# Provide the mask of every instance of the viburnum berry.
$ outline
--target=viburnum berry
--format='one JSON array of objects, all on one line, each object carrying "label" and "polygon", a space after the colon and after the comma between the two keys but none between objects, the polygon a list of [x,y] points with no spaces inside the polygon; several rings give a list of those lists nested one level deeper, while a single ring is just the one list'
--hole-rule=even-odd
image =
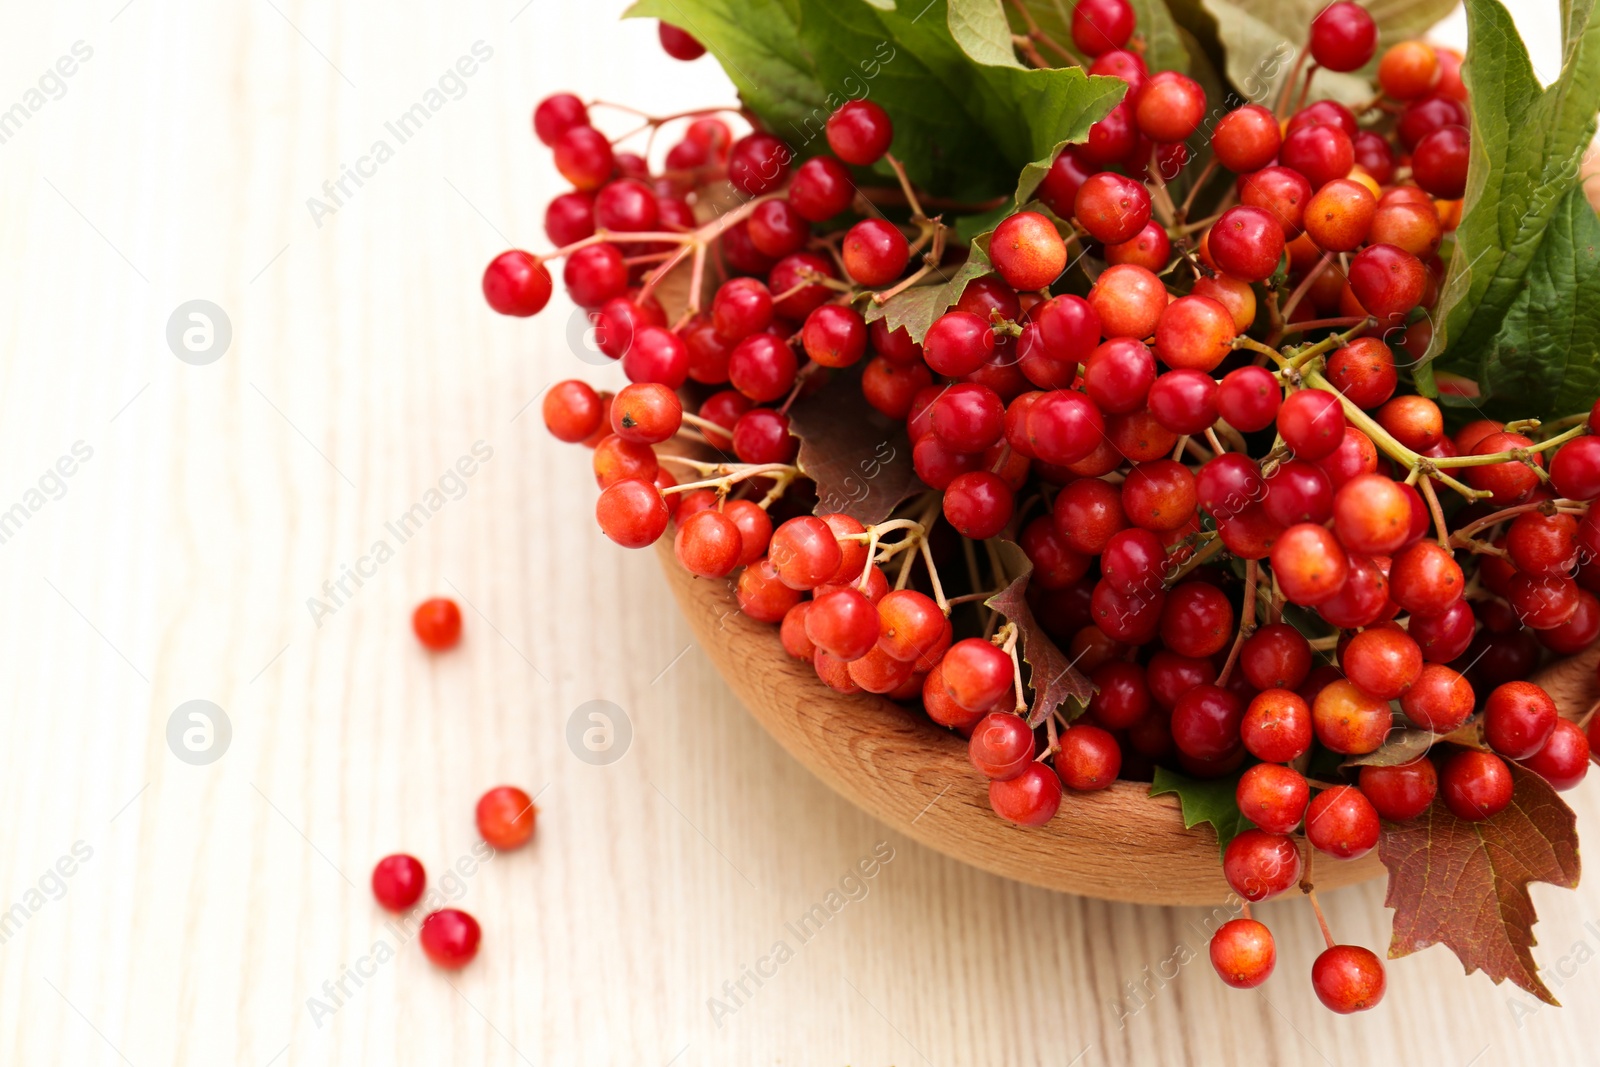
[{"label": "viburnum berry", "polygon": [[1311,704],[1313,728],[1318,740],[1332,751],[1349,755],[1359,755],[1378,750],[1386,738],[1392,723],[1392,712],[1387,701],[1365,692],[1350,681],[1340,680],[1323,687]]},{"label": "viburnum berry", "polygon": [[1336,786],[1319,792],[1311,801],[1305,815],[1307,840],[1318,850],[1342,859],[1357,858],[1367,853],[1377,844],[1380,830],[1378,811],[1359,789],[1353,786]]},{"label": "viburnum berry", "polygon": [[470,963],[477,953],[481,939],[481,928],[476,920],[465,911],[451,908],[433,912],[424,918],[419,931],[419,940],[426,955],[435,965],[448,969],[459,969]]},{"label": "viburnum berry", "polygon": [[794,590],[812,590],[831,579],[843,561],[843,554],[832,530],[822,518],[806,515],[787,520],[775,529],[770,540],[769,558],[780,581]]},{"label": "viburnum berry", "polygon": [[1080,52],[1091,57],[1098,57],[1114,49],[1120,49],[1127,43],[1135,28],[1135,14],[1127,0],[1078,0],[1073,9],[1071,31],[1074,43]]},{"label": "viburnum berry", "polygon": [[989,254],[996,270],[1005,281],[1016,290],[1042,290],[1051,284],[1066,266],[1067,253],[1065,244],[1054,224],[1039,213],[1023,211],[1008,217],[995,228],[990,241]]},{"label": "viburnum berry", "polygon": [[1110,265],[1125,264],[1137,265],[1153,271],[1164,269],[1171,259],[1171,241],[1164,227],[1157,222],[1148,222],[1141,230],[1126,241],[1109,245],[1105,249],[1106,260]]},{"label": "viburnum berry", "polygon": [[1209,946],[1210,959],[1217,974],[1230,987],[1241,989],[1255,988],[1265,982],[1272,974],[1276,960],[1274,940],[1268,928],[1257,920],[1238,917],[1222,924],[1212,936]]},{"label": "viburnum berry", "polygon": [[1245,204],[1228,209],[1209,230],[1208,247],[1219,268],[1227,274],[1247,282],[1260,282],[1270,277],[1277,269],[1285,248],[1285,232],[1273,215],[1261,208]]},{"label": "viburnum berry", "polygon": [[730,574],[739,563],[744,553],[743,538],[737,525],[723,513],[714,509],[708,509],[694,514],[680,521],[675,539],[675,554],[685,568],[698,577],[719,578]]},{"label": "viburnum berry", "polygon": [[858,588],[844,587],[829,592],[814,600],[812,610],[806,615],[806,634],[813,644],[845,663],[860,659],[877,646],[880,629],[879,615],[875,606]]},{"label": "viburnum berry", "polygon": [[384,857],[375,865],[371,878],[371,884],[374,896],[382,907],[395,912],[402,912],[414,905],[421,897],[426,886],[426,877],[423,865],[413,856],[401,852]]},{"label": "viburnum berry", "polygon": [[1285,527],[1304,522],[1322,525],[1333,515],[1334,495],[1330,479],[1319,467],[1303,460],[1292,459],[1279,464],[1275,472],[1265,479],[1266,496],[1263,502],[1267,512],[1275,522]]},{"label": "viburnum berry", "polygon": [[1349,558],[1332,533],[1318,525],[1303,523],[1288,528],[1276,541],[1271,552],[1272,568],[1284,595],[1290,602],[1306,606],[1314,606],[1330,599],[1340,591],[1349,575]]},{"label": "viburnum berry", "polygon": [[1288,133],[1280,149],[1279,158],[1282,165],[1304,175],[1313,190],[1319,190],[1335,180],[1345,178],[1354,166],[1355,158],[1352,138],[1342,129],[1335,125],[1305,125]]},{"label": "viburnum berry", "polygon": [[847,163],[859,166],[870,166],[878,161],[889,148],[893,135],[893,124],[887,112],[875,102],[863,99],[848,101],[829,117],[826,126],[826,134],[829,146],[836,155]]},{"label": "viburnum berry", "polygon": [[1063,731],[1058,740],[1059,750],[1053,760],[1054,768],[1065,786],[1077,792],[1086,792],[1106,788],[1116,780],[1122,761],[1121,747],[1111,733],[1097,726],[1080,722]]},{"label": "viburnum berry", "polygon": [[1240,727],[1246,707],[1235,692],[1213,685],[1201,685],[1183,694],[1174,706],[1171,724],[1174,741],[1183,753],[1200,760],[1216,760],[1224,758],[1240,747]]},{"label": "viburnum berry", "polygon": [[1281,134],[1278,122],[1269,109],[1258,104],[1247,104],[1223,116],[1212,130],[1211,144],[1219,164],[1236,173],[1243,174],[1256,171],[1271,164],[1277,155],[1281,142]]},{"label": "viburnum berry", "polygon": [[1345,417],[1338,398],[1332,394],[1318,389],[1303,389],[1290,394],[1280,407],[1276,418],[1278,430],[1285,443],[1298,457],[1313,462],[1329,455],[1337,449],[1343,441],[1346,426]]},{"label": "viburnum berry", "polygon": [[768,133],[755,131],[734,142],[728,159],[728,177],[736,189],[748,196],[759,196],[781,187],[787,179],[793,152],[782,140]]},{"label": "viburnum berry", "polygon": [[1259,829],[1250,829],[1237,834],[1224,850],[1224,874],[1233,890],[1248,901],[1257,902],[1286,891],[1299,882],[1302,866],[1300,852],[1291,838],[1285,834],[1270,833]]},{"label": "viburnum berry", "polygon": [[574,126],[587,126],[589,121],[586,107],[577,96],[565,92],[553,94],[540,101],[534,110],[532,118],[533,128],[539,140],[552,148],[561,135]]},{"label": "viburnum berry", "polygon": [[1344,72],[1357,70],[1372,59],[1376,51],[1378,32],[1372,16],[1359,5],[1348,0],[1341,0],[1323,9],[1311,24],[1310,46],[1313,59],[1320,65],[1330,70]]},{"label": "viburnum berry", "polygon": [[985,540],[999,534],[1010,520],[1014,507],[1014,497],[1010,487],[997,475],[985,469],[958,474],[946,488],[943,504],[943,514],[952,527],[963,536],[975,541]]},{"label": "viburnum berry", "polygon": [[[970,710],[984,710],[994,707],[1012,689],[1013,669],[1011,658],[996,646],[980,638],[967,638],[952,645],[940,663],[947,692],[956,703]],[[1010,718],[1021,724],[1022,720],[1013,714]],[[1006,728],[1014,730],[1014,726],[1006,723]]]},{"label": "viburnum berry", "polygon": [[1140,131],[1156,143],[1174,143],[1187,140],[1199,127],[1205,115],[1206,94],[1199,84],[1184,74],[1168,70],[1151,76],[1140,93],[1135,112]]},{"label": "viburnum berry", "polygon": [[896,226],[882,219],[872,218],[856,223],[846,234],[841,247],[846,272],[859,284],[871,288],[879,288],[888,285],[901,275],[909,259],[909,246],[905,237]]},{"label": "viburnum berry", "polygon": [[433,651],[441,651],[451,648],[459,641],[462,625],[462,618],[459,608],[452,599],[445,598],[431,598],[418,605],[412,616],[412,627],[419,641],[427,648]]},{"label": "viburnum berry", "polygon": [[616,165],[611,144],[603,134],[587,125],[574,125],[562,132],[553,143],[553,158],[557,169],[578,191],[595,191],[610,179]]},{"label": "viburnum berry", "polygon": [[654,543],[665,530],[670,517],[666,502],[656,486],[640,478],[628,477],[609,485],[602,493],[596,506],[596,519],[603,532],[620,546],[631,548],[642,548]]},{"label": "viburnum berry", "polygon": [[635,383],[624,387],[612,401],[610,414],[612,431],[624,440],[648,444],[654,444],[667,440],[677,433],[682,421],[682,405],[676,393],[666,386],[658,383]]},{"label": "viburnum berry", "polygon": [[1329,380],[1350,402],[1363,409],[1375,409],[1390,399],[1397,385],[1397,374],[1392,350],[1383,341],[1363,336],[1329,354],[1326,373]]},{"label": "viburnum berry", "polygon": [[1476,700],[1471,684],[1463,675],[1443,664],[1429,662],[1425,664],[1410,688],[1400,696],[1400,708],[1414,724],[1438,734],[1449,734],[1471,716]]},{"label": "viburnum berry", "polygon": [[1422,41],[1404,41],[1389,47],[1379,61],[1378,82],[1385,95],[1397,101],[1408,101],[1428,92],[1438,81],[1441,71],[1438,55],[1432,47]]},{"label": "viburnum berry", "polygon": [[527,793],[515,786],[497,786],[485,792],[476,804],[475,819],[480,835],[497,850],[506,850],[520,847],[528,842],[534,834],[538,809]]},{"label": "viburnum berry", "polygon": [[1493,754],[1469,749],[1457,752],[1445,761],[1439,772],[1441,798],[1453,815],[1467,821],[1480,821],[1491,818],[1511,803],[1514,782],[1503,760]]},{"label": "viburnum berry", "polygon": [[1264,690],[1253,698],[1241,722],[1240,731],[1244,746],[1255,758],[1274,763],[1293,761],[1308,750],[1313,739],[1314,730],[1310,705],[1298,694],[1285,687]]},{"label": "viburnum berry", "polygon": [[1351,290],[1362,307],[1383,322],[1410,312],[1421,300],[1426,283],[1426,272],[1421,262],[1413,255],[1391,245],[1378,244],[1369,246],[1357,253],[1351,261],[1348,274]]},{"label": "viburnum berry", "polygon": [[1248,433],[1263,429],[1277,418],[1283,397],[1282,390],[1270,372],[1260,367],[1249,366],[1238,368],[1226,374],[1218,386],[1217,407],[1219,415],[1235,428]]},{"label": "viburnum berry", "polygon": [[1552,486],[1562,498],[1587,501],[1600,497],[1600,436],[1589,435],[1580,437],[1565,444],[1552,457],[1549,469]]},{"label": "viburnum berry", "polygon": [[1103,413],[1123,414],[1142,408],[1156,378],[1156,366],[1154,356],[1142,342],[1126,338],[1117,338],[1097,347],[1084,363],[1082,373],[1084,389]]},{"label": "viburnum berry", "polygon": [[1313,988],[1324,1006],[1339,1014],[1348,1014],[1373,1008],[1382,1000],[1386,986],[1384,965],[1374,953],[1360,946],[1336,945],[1323,951],[1314,962],[1312,973]]},{"label": "viburnum berry", "polygon": [[1559,718],[1549,739],[1535,754],[1521,761],[1522,766],[1540,775],[1557,791],[1569,790],[1579,784],[1586,776],[1590,761],[1590,744],[1584,731],[1571,721]]},{"label": "viburnum berry", "polygon": [[[1073,212],[1079,222],[1097,240],[1110,245],[1130,240],[1142,231],[1151,220],[1152,202],[1148,191],[1143,183],[1110,171],[1104,171],[1090,177],[1082,183],[1076,194]],[[1064,266],[1065,251],[1063,246],[1062,257]]]},{"label": "viburnum berry", "polygon": [[1236,800],[1242,815],[1264,831],[1283,834],[1290,833],[1305,816],[1310,797],[1309,786],[1304,776],[1291,768],[1274,763],[1265,762],[1249,767],[1241,777],[1236,789]]},{"label": "viburnum berry", "polygon": [[1266,211],[1278,225],[1286,241],[1296,239],[1303,230],[1305,208],[1313,194],[1311,183],[1297,171],[1284,166],[1269,166],[1252,174],[1242,175],[1238,182],[1240,204]]},{"label": "viburnum berry", "polygon": [[1119,264],[1105,270],[1091,288],[1087,300],[1098,319],[1105,338],[1128,337],[1142,340],[1154,334],[1161,315],[1169,303],[1169,296],[1159,277],[1147,269],[1131,264]]},{"label": "viburnum berry", "polygon": [[1161,313],[1155,332],[1156,352],[1169,367],[1209,372],[1220,365],[1232,351],[1232,344],[1237,332],[1232,314],[1221,303],[1204,296],[1191,295],[1174,299]]},{"label": "viburnum berry", "polygon": [[[1150,413],[1165,427],[1175,433],[1186,435],[1200,434],[1213,425],[1218,417],[1218,383],[1202,371],[1185,369],[1172,371],[1154,378],[1145,397]],[[1137,405],[1130,405],[1126,410],[1134,410]],[[1154,376],[1153,362],[1150,373]]]},{"label": "viburnum berry", "polygon": [[1027,768],[1015,778],[989,781],[989,794],[991,807],[1000,817],[1023,826],[1041,826],[1049,822],[1060,808],[1062,788],[1061,780],[1050,768],[1041,763],[1031,762]]},{"label": "viburnum berry", "polygon": [[1381,818],[1392,821],[1406,821],[1423,813],[1432,803],[1438,790],[1438,775],[1433,763],[1428,758],[1419,758],[1411,762],[1395,766],[1361,766],[1359,776],[1359,788]]},{"label": "viburnum berry", "polygon": [[488,266],[483,275],[482,286],[485,297],[491,308],[503,315],[522,317],[534,316],[546,306],[552,293],[553,284],[549,272],[537,258],[524,251],[510,250],[496,257]]}]

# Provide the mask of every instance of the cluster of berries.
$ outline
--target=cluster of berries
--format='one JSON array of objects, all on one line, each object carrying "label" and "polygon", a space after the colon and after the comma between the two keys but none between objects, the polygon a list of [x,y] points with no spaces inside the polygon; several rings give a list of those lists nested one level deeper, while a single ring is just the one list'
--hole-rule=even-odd
[{"label": "cluster of berries", "polygon": [[[1378,92],[1363,110],[1305,98],[1314,70],[1358,71],[1377,57],[1377,28],[1361,6],[1341,1],[1323,10],[1275,109],[1251,102],[1212,117],[1201,85],[1177,71],[1147,71],[1127,0],[1080,0],[1073,13],[1073,43],[1099,73],[1128,83],[1121,104],[1054,160],[1032,203],[1002,219],[972,253],[946,247],[947,229],[894,156],[891,116],[870,100],[849,101],[827,120],[828,152],[802,162],[772,133],[733,134],[714,114],[669,117],[689,124],[659,173],[591,127],[584,103],[564,94],[538,104],[534,129],[574,188],[551,201],[545,227],[557,251],[542,258],[511,250],[490,263],[482,287],[496,311],[533,314],[552,294],[544,259],[565,257],[564,283],[630,382],[614,395],[566,380],[545,395],[544,421],[556,438],[592,447],[600,529],[625,547],[652,545],[673,526],[676,559],[700,578],[734,577],[741,611],[778,627],[782,646],[834,689],[920,703],[932,721],[963,734],[998,815],[1025,826],[1047,823],[1069,790],[1096,790],[1166,765],[1199,779],[1238,774],[1239,810],[1255,825],[1228,846],[1224,874],[1245,901],[1263,900],[1300,882],[1301,844],[1346,859],[1374,848],[1382,820],[1412,820],[1438,800],[1460,820],[1490,819],[1512,801],[1511,759],[1565,790],[1585,776],[1591,742],[1527,676],[1544,651],[1571,655],[1600,638],[1599,410],[1548,424],[1474,421],[1449,434],[1438,401],[1403,391],[1397,348],[1421,356],[1445,270],[1438,251],[1460,219],[1470,142],[1460,55],[1411,40],[1389,47],[1377,65]],[[788,409],[859,362],[858,388],[875,411],[904,424],[924,496],[897,516],[873,524],[818,506],[798,468]],[[1029,720],[1018,629],[981,605],[1017,576],[999,565],[999,538],[1017,543],[1031,564],[1027,595],[1034,617],[1096,690],[1082,717]],[[1319,997],[1339,1012],[1371,1007],[1383,993],[1383,966],[1369,950],[1330,942],[1313,975]],[[1247,916],[1217,932],[1212,961],[1231,985],[1257,986],[1274,967],[1271,934]],[[970,254],[988,261],[917,337],[882,313],[920,282],[947,279]],[[1311,780],[1310,761],[1370,756],[1406,725],[1450,741],[1399,765],[1352,768],[1348,785]],[[671,322],[656,294],[666,277],[689,275],[687,306]],[[940,577],[965,563],[971,592],[950,597]],[[721,279],[705,311],[699,292],[709,272]],[[1214,213],[1191,223],[1189,211],[1211,193]]]}]

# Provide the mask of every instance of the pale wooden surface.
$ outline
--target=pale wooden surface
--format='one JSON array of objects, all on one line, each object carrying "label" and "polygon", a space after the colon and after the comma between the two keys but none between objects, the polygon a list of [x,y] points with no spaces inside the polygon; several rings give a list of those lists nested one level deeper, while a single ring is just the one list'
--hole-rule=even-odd
[{"label": "pale wooden surface", "polygon": [[[1600,889],[1536,890],[1544,961],[1569,1007],[1516,1015],[1526,998],[1461,971],[1443,948],[1393,965],[1386,1003],[1356,1020],[1328,1016],[1307,989],[1315,927],[1299,903],[1261,909],[1279,934],[1279,973],[1260,994],[1225,991],[1203,961],[1202,912],[1117,906],[1054,895],[973,871],[879,827],[792,762],[738,706],[692,642],[649,553],[622,553],[590,528],[593,491],[582,453],[550,442],[526,405],[554,378],[595,372],[568,353],[563,303],[532,325],[489,316],[476,292],[478,271],[509,239],[534,244],[555,175],[526,128],[530,103],[557,85],[668,109],[731,98],[713,66],[670,66],[645,25],[613,27],[617,3],[504,5],[104,2],[11,5],[0,47],[5,108],[80,38],[95,53],[0,151],[0,501],[8,509],[80,438],[94,454],[0,551],[5,732],[0,754],[0,904],[9,909],[79,840],[93,855],[0,949],[0,1064],[847,1064],[1368,1063],[1575,1063],[1590,1056],[1600,977],[1600,927]],[[387,935],[365,885],[372,861],[395,848],[416,852],[436,875],[472,847],[471,803],[500,780],[544,789],[538,843],[476,872],[463,899],[487,931],[482,956],[451,983],[408,945],[318,1028],[306,1000]],[[481,37],[495,56],[354,198],[317,228],[304,205]],[[481,438],[495,456],[320,629],[304,605]],[[179,363],[163,339],[172,308],[197,297],[223,305],[235,328],[231,350],[206,368]],[[628,709],[634,746],[609,768],[580,763],[563,740],[571,709],[599,697]],[[179,762],[164,740],[170,712],[197,697],[221,704],[234,725],[231,749],[207,768]],[[423,595],[454,590],[471,605],[461,649],[431,660],[410,640],[405,618]],[[895,850],[867,887],[804,946],[787,929],[882,842]],[[1388,926],[1377,885],[1331,894],[1330,915],[1343,938],[1378,946]],[[783,938],[798,950],[743,1008],[715,1025],[706,1003]],[[1574,795],[1588,835],[1600,832],[1593,784]]]}]

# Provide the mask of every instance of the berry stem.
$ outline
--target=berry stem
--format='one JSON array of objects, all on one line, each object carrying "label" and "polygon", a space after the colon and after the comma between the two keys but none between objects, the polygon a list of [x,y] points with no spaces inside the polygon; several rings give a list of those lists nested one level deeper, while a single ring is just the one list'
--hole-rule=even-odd
[{"label": "berry stem", "polygon": [[1223,667],[1219,673],[1216,684],[1220,686],[1225,685],[1241,653],[1242,645],[1254,631],[1259,577],[1259,562],[1251,559],[1246,565],[1246,583],[1238,633]]},{"label": "berry stem", "polygon": [[[690,233],[648,233],[617,235],[606,234],[605,239],[617,239],[630,242],[663,240],[677,242],[679,247],[670,258],[648,274],[641,288],[638,301],[642,303],[651,295],[655,287],[690,253],[694,252],[698,259],[703,259],[706,248],[728,230],[748,217],[760,203],[784,194],[776,193],[752,199],[714,219]],[[696,278],[691,286],[690,309],[698,312],[700,294],[697,287],[700,279]],[[560,255],[587,243],[597,243],[593,237],[551,255]],[[605,230],[594,236],[601,237]]]},{"label": "berry stem", "polygon": [[874,305],[881,305],[917,283],[924,278],[935,269],[932,265],[927,264],[889,289],[874,293],[871,298]]},{"label": "berry stem", "polygon": [[1324,914],[1317,899],[1314,889],[1309,882],[1310,864],[1309,848],[1308,850],[1306,869],[1306,877],[1302,884],[1302,888],[1310,902],[1325,941],[1326,947],[1332,949],[1336,944]]},{"label": "berry stem", "polygon": [[1325,252],[1317,264],[1310,270],[1306,274],[1298,286],[1294,289],[1282,310],[1283,317],[1288,320],[1291,316],[1311,287],[1332,262],[1331,256]]},{"label": "berry stem", "polygon": [[1164,587],[1170,589],[1196,568],[1222,552],[1225,547],[1217,534],[1212,533],[1206,542],[1185,561],[1165,578]]},{"label": "berry stem", "polygon": [[[1072,52],[1041,29],[1028,7],[1022,0],[1011,0],[1011,5],[1021,16],[1027,29],[1027,37],[1031,40],[1048,47],[1067,61],[1068,65],[1081,66],[1080,61]],[[1041,66],[1050,66],[1046,63]]]},{"label": "berry stem", "polygon": [[992,639],[1010,659],[1012,664],[1014,687],[1016,698],[1016,713],[1022,716],[1028,709],[1021,672],[1020,660],[1017,654],[1017,647],[1019,632],[1014,623],[1007,622]]},{"label": "berry stem", "polygon": [[918,222],[925,221],[927,217],[924,213],[916,192],[907,175],[903,164],[890,152],[885,152],[883,158],[893,170],[911,211],[913,220]]},{"label": "berry stem", "polygon": [[1346,327],[1366,323],[1368,319],[1357,317],[1338,317],[1325,319],[1311,320],[1298,323],[1292,323],[1282,326],[1279,332],[1284,335],[1305,332],[1316,329]]},{"label": "berry stem", "polygon": [[1474,535],[1526,512],[1541,511],[1547,514],[1562,513],[1576,515],[1586,514],[1588,504],[1563,498],[1554,500],[1543,500],[1510,506],[1482,518],[1456,531],[1452,537],[1452,542],[1461,547],[1469,547]]},{"label": "berry stem", "polygon": [[1346,331],[1334,334],[1296,352],[1287,365],[1293,369],[1299,369],[1316,358],[1346,345],[1367,327],[1372,320],[1368,318],[1362,318],[1354,321]]},{"label": "berry stem", "polygon": [[1444,457],[1433,461],[1435,467],[1446,468],[1484,466],[1511,461],[1520,461],[1531,464],[1530,455],[1554,448],[1587,432],[1587,425],[1579,425],[1558,435],[1524,448],[1484,455]]},{"label": "berry stem", "polygon": [[659,455],[659,461],[676,461],[706,474],[713,474],[717,476],[667,487],[661,491],[663,495],[684,492],[702,488],[714,488],[725,493],[735,483],[752,477],[769,474],[779,476],[781,483],[785,475],[790,481],[799,473],[798,468],[788,464],[777,463],[763,464],[715,464],[674,455]]},{"label": "berry stem", "polygon": [[1193,232],[1188,229],[1188,215],[1199,192],[1206,184],[1216,171],[1219,165],[1217,158],[1213,155],[1201,172],[1194,180],[1192,185],[1176,214],[1176,221],[1181,229],[1185,232]]},{"label": "berry stem", "polygon": [[1288,117],[1286,109],[1295,84],[1298,80],[1299,76],[1305,65],[1306,58],[1309,53],[1309,49],[1300,49],[1295,64],[1289,75],[1280,88],[1279,97],[1274,109],[1275,115],[1281,122]]},{"label": "berry stem", "polygon": [[1427,504],[1435,525],[1439,543],[1448,550],[1450,542],[1450,535],[1440,503],[1430,478],[1421,478],[1420,482],[1422,494]]}]

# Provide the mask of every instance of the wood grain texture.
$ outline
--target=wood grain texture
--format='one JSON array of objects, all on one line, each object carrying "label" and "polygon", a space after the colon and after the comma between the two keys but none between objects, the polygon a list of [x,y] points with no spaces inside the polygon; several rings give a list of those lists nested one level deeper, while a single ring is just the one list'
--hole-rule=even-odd
[{"label": "wood grain texture", "polygon": [[[1538,1008],[1434,949],[1392,965],[1386,1002],[1362,1018],[1329,1017],[1307,988],[1318,935],[1300,902],[1261,907],[1278,938],[1278,975],[1253,994],[1223,989],[1203,958],[1211,909],[1145,907],[1064,895],[985,873],[885,827],[821,783],[742,709],[676,608],[653,554],[616,550],[587,521],[596,494],[583,451],[550,441],[528,404],[557,379],[621,380],[575,356],[564,298],[531,323],[489,316],[476,289],[483,264],[510,244],[542,247],[541,211],[560,183],[527,128],[530,104],[557,87],[667,111],[733,100],[716,67],[661,59],[650,25],[616,25],[622,2],[425,4],[99,0],[72,4],[10,4],[0,46],[0,105],[9,108],[80,39],[95,52],[0,150],[0,505],[9,510],[80,439],[94,451],[0,547],[0,912],[40,899],[0,942],[0,1065],[180,1067],[391,1064],[897,1067],[1056,1064],[1571,1064],[1593,1059],[1589,1023],[1600,1011],[1600,881],[1572,893],[1537,887],[1539,959],[1565,1009]],[[413,851],[485,926],[484,950],[469,969],[447,977],[387,928],[365,885],[372,862],[398,848]],[[306,207],[481,39],[495,55],[319,227]],[[472,804],[484,788],[508,780],[542,792],[536,843],[445,881],[444,873],[473,847]],[[223,306],[235,331],[225,358],[202,368],[177,361],[163,337],[174,307],[199,297]],[[213,700],[232,720],[231,747],[210,766],[181,763],[165,741],[172,711],[190,699]],[[565,738],[573,711],[597,698],[623,709],[634,735],[622,759],[603,767],[579,760]],[[1330,893],[1324,902],[1339,938],[1382,949],[1388,930],[1379,882]],[[449,656],[425,656],[406,629],[415,602],[438,592],[462,599],[466,636]],[[495,453],[404,543],[386,531],[482,439]],[[305,604],[386,536],[396,551],[318,627]],[[325,1017],[307,1008],[383,939],[397,950]],[[1588,841],[1600,830],[1593,782],[1569,795]],[[793,955],[758,986],[746,975],[783,940]],[[48,875],[79,840],[94,851],[69,877]],[[715,1017],[708,1001],[744,981],[736,1012]],[[821,905],[830,918],[804,941],[789,927]],[[894,858],[859,874],[881,844]]]},{"label": "wood grain texture", "polygon": [[[826,687],[809,666],[785,655],[771,627],[730,612],[736,607],[730,582],[697,579],[678,564],[665,538],[657,550],[680,607],[710,659],[753,715],[787,750],[843,796],[906,836],[986,871],[1053,890],[1138,904],[1219,905],[1232,896],[1220,870],[1216,837],[1208,827],[1185,830],[1176,796],[1149,797],[1147,785],[1120,781],[1105,790],[1064,796],[1060,812],[1044,827],[1023,830],[996,817],[989,805],[987,784],[971,767],[962,738],[889,700],[868,694],[842,695]],[[1318,863],[1317,887],[1330,890],[1383,874],[1375,851],[1356,861]]]}]

